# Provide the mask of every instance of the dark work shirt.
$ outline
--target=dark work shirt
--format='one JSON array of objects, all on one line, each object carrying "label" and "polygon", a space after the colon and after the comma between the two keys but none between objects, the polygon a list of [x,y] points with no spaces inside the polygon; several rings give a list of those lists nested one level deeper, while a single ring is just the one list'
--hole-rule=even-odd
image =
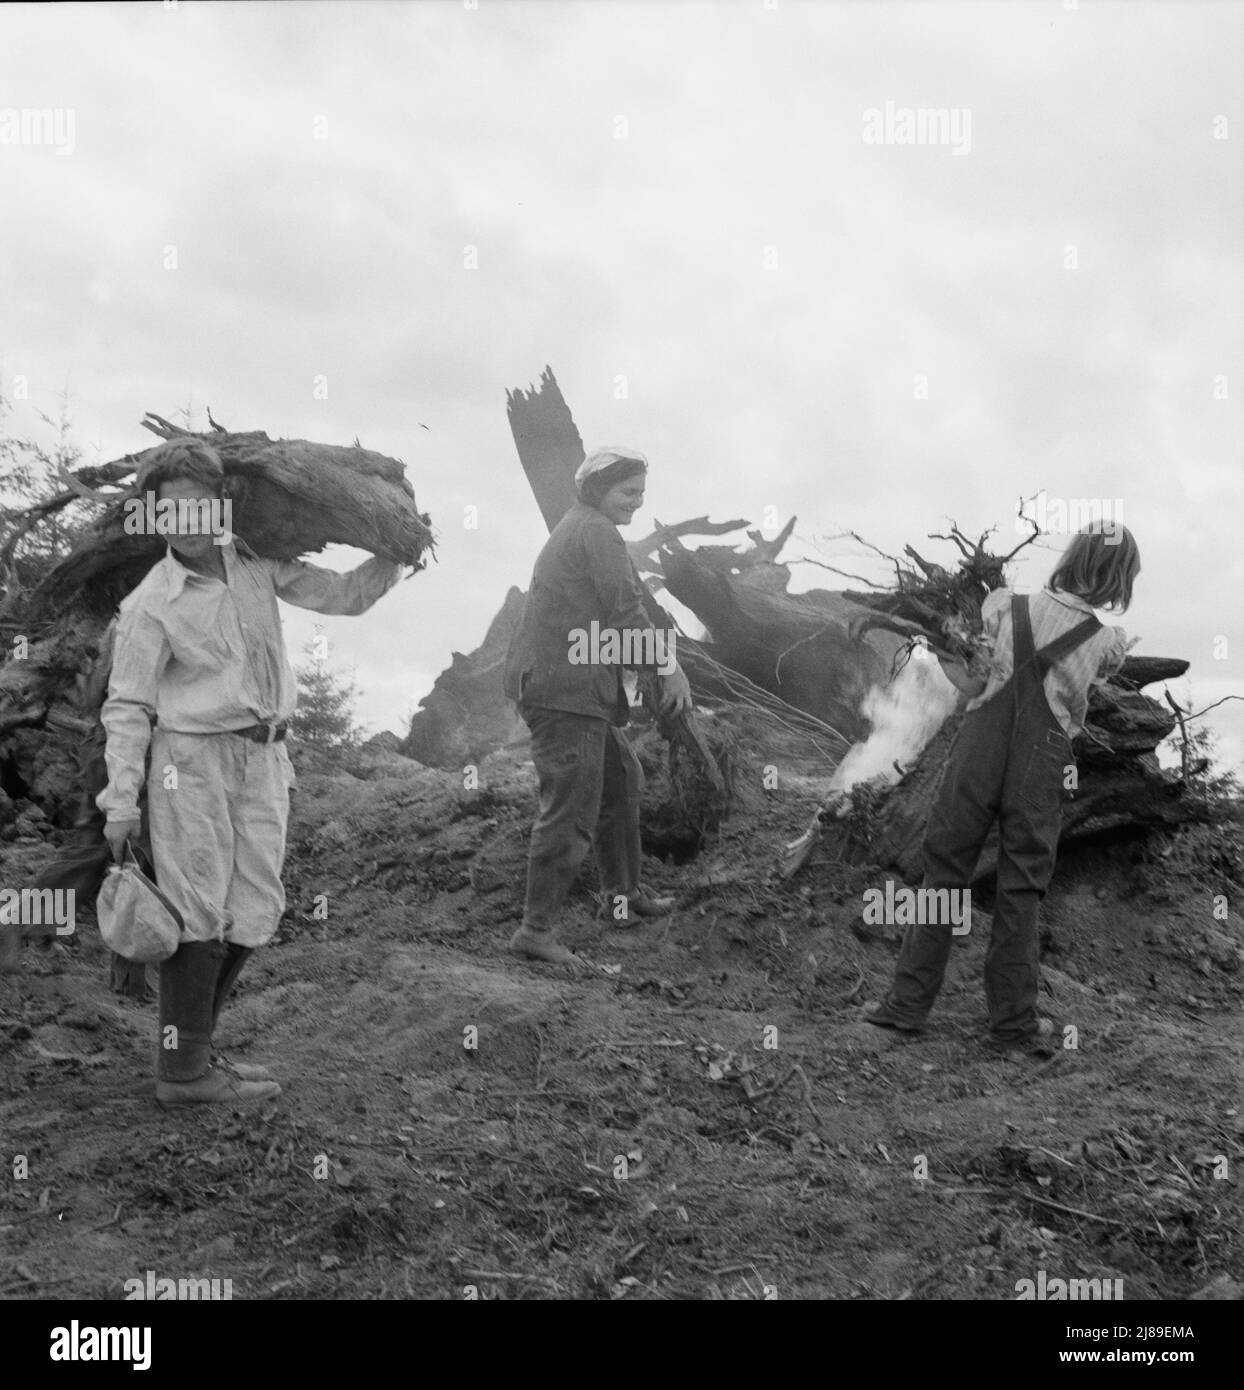
[{"label": "dark work shirt", "polygon": [[656,669],[659,662],[626,661],[625,665],[573,664],[570,659],[572,631],[589,631],[594,620],[602,631],[650,630],[653,626],[643,606],[643,588],[617,527],[595,508],[579,502],[559,521],[537,559],[523,614],[510,644],[505,671],[505,693],[521,705],[552,709],[602,718],[619,725],[627,723],[629,710],[623,686],[623,669]]}]

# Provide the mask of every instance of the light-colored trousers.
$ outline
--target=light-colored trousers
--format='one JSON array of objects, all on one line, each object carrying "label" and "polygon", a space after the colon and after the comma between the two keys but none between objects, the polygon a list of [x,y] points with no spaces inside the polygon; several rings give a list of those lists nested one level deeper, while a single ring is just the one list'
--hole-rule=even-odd
[{"label": "light-colored trousers", "polygon": [[172,732],[158,727],[153,731],[148,789],[149,825],[157,883],[179,909],[184,919],[183,941],[221,940],[252,948],[265,945],[274,935],[286,903],[281,874],[284,857],[293,769],[285,743],[259,744],[230,733],[196,734]]}]

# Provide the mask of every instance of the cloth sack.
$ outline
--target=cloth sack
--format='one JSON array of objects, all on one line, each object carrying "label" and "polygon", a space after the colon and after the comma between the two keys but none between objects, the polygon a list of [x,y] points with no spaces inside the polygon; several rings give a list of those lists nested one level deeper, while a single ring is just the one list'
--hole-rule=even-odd
[{"label": "cloth sack", "polygon": [[127,841],[123,855],[123,862],[109,869],[99,890],[96,906],[97,919],[102,937],[111,950],[135,963],[153,963],[169,959],[180,946],[183,920],[177,909],[139,865],[131,845]]}]

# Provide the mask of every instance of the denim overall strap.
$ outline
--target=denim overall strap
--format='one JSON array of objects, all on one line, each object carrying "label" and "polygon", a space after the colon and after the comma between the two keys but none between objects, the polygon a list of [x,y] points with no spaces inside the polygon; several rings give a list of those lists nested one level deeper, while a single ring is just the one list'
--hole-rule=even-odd
[{"label": "denim overall strap", "polygon": [[1037,651],[1032,631],[1028,596],[1013,595],[1011,605],[1013,650],[1013,672],[1011,684],[1014,707],[1018,711],[1044,707],[1047,724],[1058,725],[1044,695],[1043,679],[1055,662],[1080,646],[1103,626],[1096,617],[1090,616]]}]

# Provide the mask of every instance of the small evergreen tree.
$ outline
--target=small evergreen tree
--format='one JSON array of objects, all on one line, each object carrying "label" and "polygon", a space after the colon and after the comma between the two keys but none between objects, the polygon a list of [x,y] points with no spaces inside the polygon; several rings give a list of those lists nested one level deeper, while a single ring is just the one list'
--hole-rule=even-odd
[{"label": "small evergreen tree", "polygon": [[359,693],[353,679],[340,676],[329,668],[326,658],[326,640],[320,635],[308,642],[304,650],[309,660],[295,670],[299,688],[297,708],[290,721],[291,730],[303,742],[321,750],[354,751],[360,742],[361,730],[353,720],[354,703]]},{"label": "small evergreen tree", "polygon": [[82,449],[73,441],[67,394],[62,397],[58,419],[36,410],[39,420],[55,434],[50,446],[30,436],[13,434],[10,419],[14,406],[0,388],[0,533],[3,537],[3,571],[0,580],[6,598],[34,587],[58,561],[64,558],[93,519],[95,510],[89,503],[75,501],[40,516],[31,510],[64,489],[59,470],[76,468],[82,461]]}]

